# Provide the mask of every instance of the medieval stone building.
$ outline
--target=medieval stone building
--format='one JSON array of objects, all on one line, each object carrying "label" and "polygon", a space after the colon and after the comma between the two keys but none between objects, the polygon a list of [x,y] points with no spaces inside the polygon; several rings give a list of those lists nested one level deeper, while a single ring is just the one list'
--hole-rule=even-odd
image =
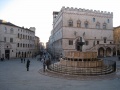
[{"label": "medieval stone building", "polygon": [[68,8],[62,7],[62,9],[58,12],[53,12],[53,30],[51,31],[51,35],[49,39],[49,46],[48,44],[49,51],[54,55],[52,56],[57,56],[64,55],[64,52],[67,51],[78,51],[82,52],[89,51],[93,51],[97,52],[97,55],[100,56],[111,56],[113,55],[113,51],[115,47],[115,46],[113,43],[113,13],[111,12],[91,10],[78,8],[72,8],[66,7]]},{"label": "medieval stone building", "polygon": [[9,59],[11,58],[30,57],[33,55],[34,55],[35,43],[35,30],[22,27],[20,27],[8,22],[4,22],[3,20],[0,20],[0,58],[4,58]]}]

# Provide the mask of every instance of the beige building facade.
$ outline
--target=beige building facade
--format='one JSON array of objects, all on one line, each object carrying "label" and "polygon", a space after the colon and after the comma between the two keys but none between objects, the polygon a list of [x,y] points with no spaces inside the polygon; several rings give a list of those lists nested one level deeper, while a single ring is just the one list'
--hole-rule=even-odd
[{"label": "beige building facade", "polygon": [[116,48],[114,48],[114,51],[117,51],[115,53],[116,55],[120,55],[120,26],[116,27],[114,27],[113,32],[114,42],[116,46]]},{"label": "beige building facade", "polygon": [[51,31],[51,35],[49,39],[49,43],[48,48],[49,46],[49,50],[53,55],[54,56],[60,56],[61,54],[64,55],[64,52],[67,51],[78,51],[82,52],[89,51],[96,51],[98,56],[104,57],[105,56],[112,56],[113,54],[113,50],[115,46],[113,43],[113,14],[112,12],[100,11],[77,8],[72,8],[66,7],[68,8],[62,7],[62,9],[58,12],[53,12],[53,30]]},{"label": "beige building facade", "polygon": [[35,36],[35,56],[39,54],[40,52],[40,41],[39,37]]},{"label": "beige building facade", "polygon": [[15,58],[26,57],[30,57],[34,54],[35,44],[35,30],[28,29],[26,28],[17,26],[11,23],[6,22],[2,22],[1,20],[0,25],[0,57],[3,57],[7,59]]}]

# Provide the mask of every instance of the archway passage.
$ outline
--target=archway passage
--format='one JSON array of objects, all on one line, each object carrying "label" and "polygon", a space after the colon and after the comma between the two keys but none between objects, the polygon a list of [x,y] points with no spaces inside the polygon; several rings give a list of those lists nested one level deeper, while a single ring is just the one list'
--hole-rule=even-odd
[{"label": "archway passage", "polygon": [[82,42],[82,37],[81,37],[77,39],[76,42],[76,50],[82,52],[82,47],[84,44],[84,42]]},{"label": "archway passage", "polygon": [[10,50],[5,50],[5,58],[9,60],[10,56]]},{"label": "archway passage", "polygon": [[100,57],[104,57],[104,48],[102,47],[101,46],[98,50],[98,56]]},{"label": "archway passage", "polygon": [[110,47],[109,47],[107,48],[106,49],[106,56],[111,56],[111,53],[112,51]]}]

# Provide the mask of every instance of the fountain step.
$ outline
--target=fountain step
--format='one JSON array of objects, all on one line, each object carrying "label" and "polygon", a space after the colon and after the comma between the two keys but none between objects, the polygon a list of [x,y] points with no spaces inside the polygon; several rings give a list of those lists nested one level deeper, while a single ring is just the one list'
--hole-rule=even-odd
[{"label": "fountain step", "polygon": [[107,74],[113,72],[113,68],[112,67],[108,67],[104,66],[105,67],[90,68],[74,68],[76,67],[72,68],[74,67],[69,67],[58,65],[53,65],[55,66],[51,65],[50,68],[50,70],[60,73],[67,74],[82,75],[96,75]]}]

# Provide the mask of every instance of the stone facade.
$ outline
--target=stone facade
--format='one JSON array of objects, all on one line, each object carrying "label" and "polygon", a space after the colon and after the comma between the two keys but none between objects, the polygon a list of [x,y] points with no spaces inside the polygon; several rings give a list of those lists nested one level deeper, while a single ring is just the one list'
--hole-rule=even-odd
[{"label": "stone facade", "polygon": [[30,57],[35,53],[33,52],[35,48],[34,43],[35,45],[35,30],[33,30],[22,27],[17,26],[13,24],[6,22],[0,22],[0,57],[3,57],[8,59],[13,58],[28,57]]},{"label": "stone facade", "polygon": [[40,42],[39,37],[35,36],[35,55],[38,55],[40,51]]},{"label": "stone facade", "polygon": [[112,56],[113,54],[113,49],[115,46],[113,43],[113,13],[109,12],[98,11],[94,10],[82,9],[72,8],[66,7],[68,8],[63,7],[62,8],[60,11],[61,12],[53,12],[53,30],[51,31],[51,35],[49,39],[49,44],[50,52],[55,56],[60,56],[61,54],[64,55],[64,52],[67,51],[79,51],[83,52],[88,51],[96,51],[98,56]]},{"label": "stone facade", "polygon": [[116,27],[114,27],[113,32],[114,42],[116,46],[116,48],[114,48],[114,52],[115,51],[117,52],[114,54],[118,55],[116,54],[120,55],[120,26]]}]

